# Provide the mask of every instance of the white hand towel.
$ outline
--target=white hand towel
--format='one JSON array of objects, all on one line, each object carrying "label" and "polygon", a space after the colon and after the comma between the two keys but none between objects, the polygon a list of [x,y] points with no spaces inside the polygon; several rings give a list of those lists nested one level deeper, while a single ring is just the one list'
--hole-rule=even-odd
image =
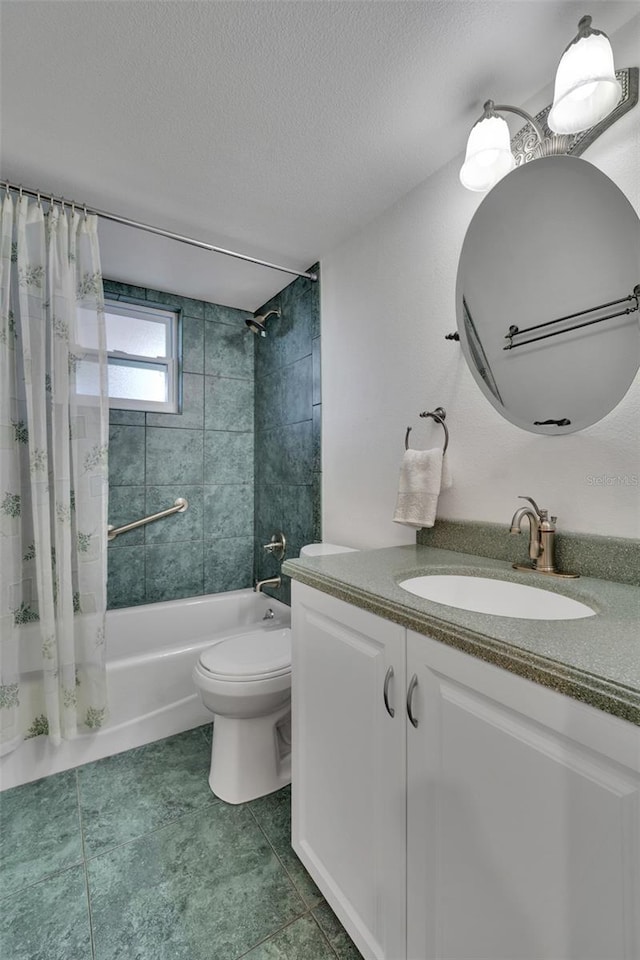
[{"label": "white hand towel", "polygon": [[410,449],[405,451],[400,470],[398,495],[393,521],[417,528],[434,526],[438,500],[441,489],[450,487],[452,482],[447,459],[443,457],[442,447],[424,451]]},{"label": "white hand towel", "polygon": [[443,458],[441,478],[441,491],[449,489],[452,485],[453,479],[450,467],[449,459],[447,455],[443,453]]}]

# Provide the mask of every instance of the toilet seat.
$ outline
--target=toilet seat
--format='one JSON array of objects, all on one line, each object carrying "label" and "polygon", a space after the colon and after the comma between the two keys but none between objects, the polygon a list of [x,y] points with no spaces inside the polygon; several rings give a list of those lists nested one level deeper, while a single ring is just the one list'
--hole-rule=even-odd
[{"label": "toilet seat", "polygon": [[198,665],[205,674],[213,679],[235,682],[257,681],[281,677],[291,673],[291,631],[289,627],[272,630],[258,629],[239,635],[231,635],[223,638],[205,650],[199,658]]}]

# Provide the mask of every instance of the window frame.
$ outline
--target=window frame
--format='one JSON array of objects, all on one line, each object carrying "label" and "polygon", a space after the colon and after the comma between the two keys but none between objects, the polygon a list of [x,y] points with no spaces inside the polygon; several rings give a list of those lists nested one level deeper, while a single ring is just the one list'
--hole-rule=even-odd
[{"label": "window frame", "polygon": [[109,396],[109,408],[114,409],[174,414],[179,414],[181,410],[180,369],[181,309],[151,302],[141,303],[123,298],[117,300],[105,295],[104,299],[105,313],[146,320],[152,319],[157,322],[163,321],[166,329],[167,356],[161,357],[142,356],[119,351],[107,351],[107,360],[108,366],[130,362],[138,368],[151,368],[164,367],[167,374],[167,401],[157,401]]}]

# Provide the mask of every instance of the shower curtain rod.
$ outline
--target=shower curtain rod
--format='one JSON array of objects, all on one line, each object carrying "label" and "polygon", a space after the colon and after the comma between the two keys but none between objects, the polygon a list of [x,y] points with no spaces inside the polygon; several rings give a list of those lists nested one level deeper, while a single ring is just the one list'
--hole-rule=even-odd
[{"label": "shower curtain rod", "polygon": [[196,239],[177,234],[170,231],[87,206],[86,204],[55,197],[51,194],[44,191],[30,189],[0,179],[0,185],[4,187],[6,192],[12,191],[45,201],[55,203],[66,204],[105,219],[202,249],[211,252],[239,259],[272,269],[314,281],[318,281],[318,275],[312,272],[302,272],[200,241]]}]

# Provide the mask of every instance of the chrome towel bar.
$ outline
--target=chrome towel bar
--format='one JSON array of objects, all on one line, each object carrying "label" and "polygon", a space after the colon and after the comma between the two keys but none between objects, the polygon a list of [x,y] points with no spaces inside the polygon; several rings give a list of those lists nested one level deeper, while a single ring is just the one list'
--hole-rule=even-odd
[{"label": "chrome towel bar", "polygon": [[115,528],[111,525],[107,526],[108,541],[112,541],[119,535],[147,524],[174,514],[179,512],[182,513],[188,509],[188,501],[184,498],[177,498],[173,506],[157,513],[127,524]]},{"label": "chrome towel bar", "polygon": [[[549,321],[521,329],[514,325],[510,326],[505,338],[509,340],[509,344],[503,347],[503,350],[511,350],[524,345],[550,338],[611,319],[630,314],[640,310],[640,283],[634,287],[632,294],[620,299],[612,301]],[[631,306],[608,314],[579,323],[518,342],[514,343],[513,338],[521,335],[593,313],[627,302],[635,302],[635,306]]]}]

